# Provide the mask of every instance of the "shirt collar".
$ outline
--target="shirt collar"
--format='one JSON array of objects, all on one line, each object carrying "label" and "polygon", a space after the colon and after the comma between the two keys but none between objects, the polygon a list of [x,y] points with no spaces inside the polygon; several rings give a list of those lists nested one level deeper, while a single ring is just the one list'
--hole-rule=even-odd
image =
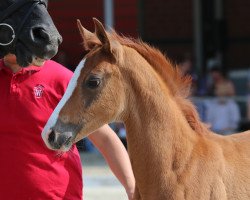
[{"label": "shirt collar", "polygon": [[[30,66],[22,68],[19,72],[15,73],[17,74],[21,73],[23,74],[28,72],[30,73],[34,72],[32,73],[40,71],[43,67],[44,65],[39,67],[35,66]],[[13,74],[12,70],[7,67],[4,63],[3,59],[0,59],[0,70],[4,70],[8,72],[8,73],[12,73]]]}]

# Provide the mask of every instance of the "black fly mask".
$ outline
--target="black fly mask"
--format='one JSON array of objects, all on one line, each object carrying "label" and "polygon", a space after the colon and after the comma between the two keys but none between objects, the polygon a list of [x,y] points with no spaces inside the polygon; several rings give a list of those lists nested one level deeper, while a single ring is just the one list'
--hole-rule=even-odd
[{"label": "black fly mask", "polygon": [[25,67],[31,64],[40,65],[44,60],[52,58],[57,52],[59,44],[63,41],[55,26],[50,16],[47,11],[47,0],[1,0],[0,7],[0,56],[2,57],[9,53],[15,54],[17,57],[17,61],[20,66]]}]

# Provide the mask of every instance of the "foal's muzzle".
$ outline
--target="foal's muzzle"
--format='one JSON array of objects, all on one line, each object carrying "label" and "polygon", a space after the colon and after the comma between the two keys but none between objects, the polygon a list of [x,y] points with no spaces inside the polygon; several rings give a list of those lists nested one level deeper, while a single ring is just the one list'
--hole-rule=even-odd
[{"label": "foal's muzzle", "polygon": [[47,125],[45,127],[42,134],[43,139],[46,145],[49,149],[63,151],[68,151],[71,147],[75,140],[75,138],[77,134],[81,129],[81,126],[70,123],[65,123],[59,119],[57,119],[55,123],[49,124],[51,123],[47,123],[48,125],[48,127],[46,127]]},{"label": "foal's muzzle", "polygon": [[51,149],[55,150],[59,150],[66,151],[71,147],[73,138],[73,133],[71,132],[65,132],[61,133],[54,131],[56,130],[51,129],[49,133],[48,134],[48,144],[50,145]]}]

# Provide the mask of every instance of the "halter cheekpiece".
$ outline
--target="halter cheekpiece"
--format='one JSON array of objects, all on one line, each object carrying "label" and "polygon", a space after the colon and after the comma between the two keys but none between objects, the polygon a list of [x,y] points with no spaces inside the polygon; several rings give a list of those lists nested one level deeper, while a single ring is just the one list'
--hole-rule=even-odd
[{"label": "halter cheekpiece", "polygon": [[[19,34],[24,24],[31,13],[36,6],[40,4],[44,5],[46,7],[44,0],[20,0],[6,8],[0,17],[0,27],[3,26],[5,26],[11,30],[12,34],[10,41],[4,43],[0,41],[0,46],[7,46],[11,44],[18,39]],[[15,12],[26,4],[31,4],[27,13],[17,28],[17,31],[15,32],[14,28],[9,24],[3,22],[6,18]]]}]

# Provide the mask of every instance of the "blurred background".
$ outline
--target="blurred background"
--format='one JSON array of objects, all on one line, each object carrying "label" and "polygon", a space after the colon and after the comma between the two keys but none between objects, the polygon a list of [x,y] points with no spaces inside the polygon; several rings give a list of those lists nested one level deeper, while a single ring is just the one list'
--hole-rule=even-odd
[{"label": "blurred background", "polygon": [[[192,100],[196,106],[202,120],[210,125],[214,132],[225,135],[238,131],[249,130],[250,112],[250,20],[250,1],[220,0],[187,0],[183,1],[167,0],[93,0],[89,1],[77,0],[72,1],[64,0],[50,2],[49,11],[56,25],[64,40],[57,55],[54,59],[73,71],[84,55],[81,45],[81,39],[76,24],[76,19],[80,19],[82,23],[88,30],[93,31],[92,17],[96,17],[105,24],[106,28],[114,28],[117,32],[130,37],[140,38],[144,41],[158,48],[168,56],[180,69],[183,74],[193,76]],[[101,191],[101,187],[113,192],[107,192],[107,199],[126,199],[123,191],[110,172],[98,152],[88,141],[84,140],[78,145],[83,157],[83,165],[88,169],[83,173],[86,178],[85,184],[86,200],[98,197],[91,197],[91,190],[97,186],[100,188],[94,192]],[[126,132],[122,124],[110,124],[126,146]],[[107,179],[101,178],[102,174],[107,175]]]},{"label": "blurred background", "polygon": [[196,69],[200,73],[205,73],[207,70],[207,62],[211,59],[217,59],[224,68],[230,70],[241,69],[245,69],[249,67],[249,62],[248,55],[250,48],[250,25],[249,27],[250,16],[249,9],[250,5],[250,1],[218,0],[187,0],[183,1],[165,0],[95,0],[88,1],[74,0],[72,3],[67,0],[62,0],[58,1],[51,1],[49,5],[49,10],[56,25],[63,37],[64,41],[59,50],[67,54],[68,64],[75,67],[81,57],[81,48],[80,44],[81,40],[76,25],[76,19],[80,19],[85,27],[93,31],[92,17],[96,17],[103,22],[109,27],[113,27],[118,33],[122,33],[126,36],[139,37],[151,44],[158,47],[165,52],[172,60],[178,60],[180,56],[188,52],[194,56]]}]

